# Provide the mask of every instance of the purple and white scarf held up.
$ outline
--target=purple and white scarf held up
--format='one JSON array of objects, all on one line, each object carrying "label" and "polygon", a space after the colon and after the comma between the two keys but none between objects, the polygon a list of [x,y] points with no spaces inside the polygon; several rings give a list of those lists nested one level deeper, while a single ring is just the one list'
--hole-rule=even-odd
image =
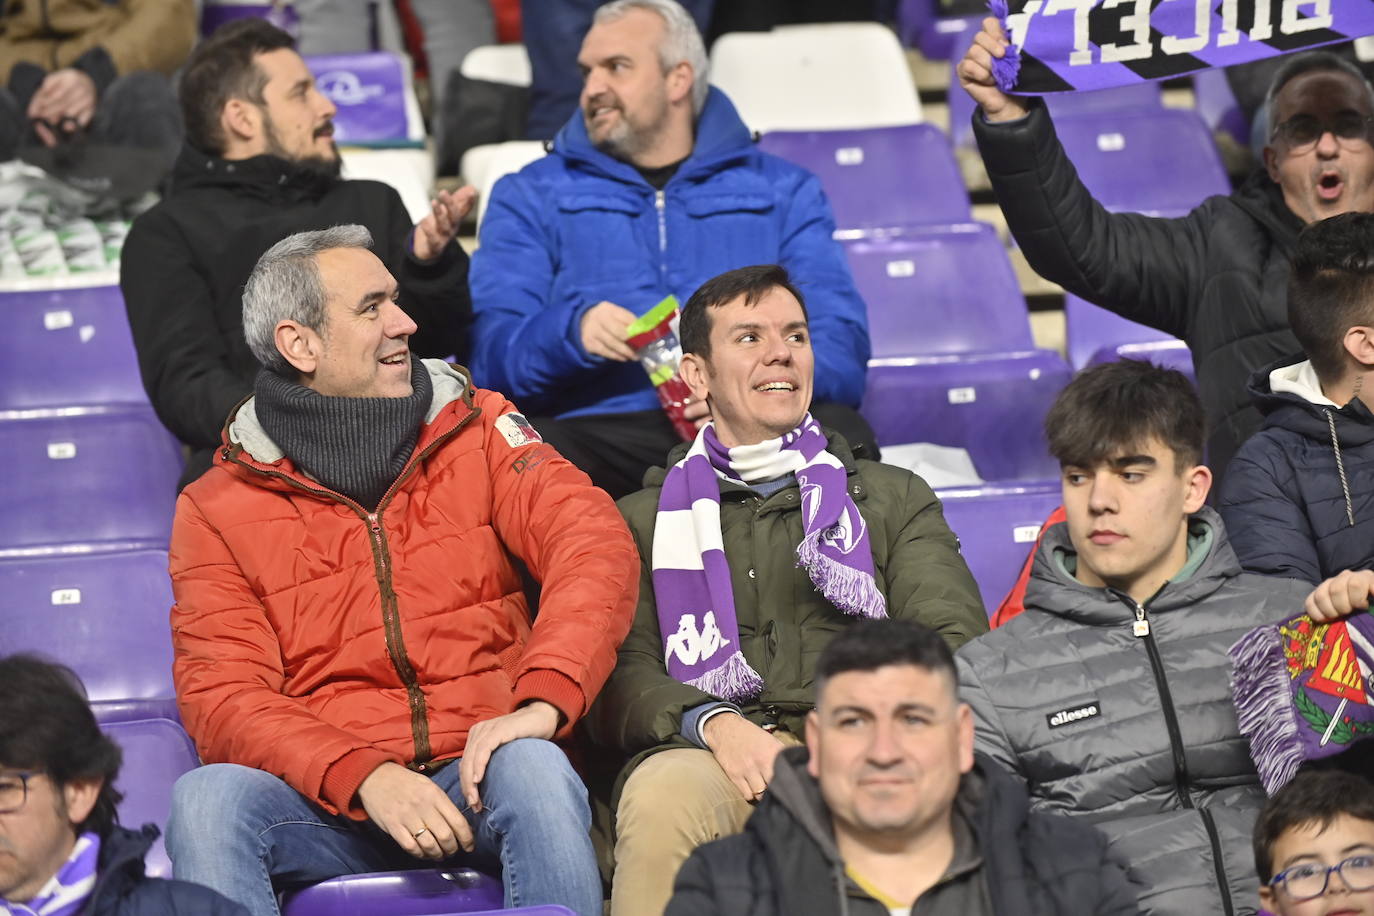
[{"label": "purple and white scarf held up", "polygon": [[886,603],[875,582],[873,559],[866,525],[848,491],[847,473],[841,462],[826,450],[826,439],[818,424],[808,413],[799,426],[784,436],[752,445],[726,448],[717,437],[712,423],[698,433],[685,458],[668,470],[660,496],[651,556],[652,577],[667,670],[672,677],[725,700],[743,701],[759,695],[764,681],[742,656],[729,566],[723,550],[720,517],[720,479],[749,484],[795,474],[802,496],[803,538],[797,549],[797,565],[804,567],[818,590],[841,611],[855,616],[886,617]]},{"label": "purple and white scarf held up", "polygon": [[1013,47],[1005,57],[993,63],[994,77],[1002,90],[1027,96],[1108,88],[1176,77],[1207,69],[1225,67],[1374,34],[1374,3],[1369,0],[990,0],[991,13],[1001,19]]}]

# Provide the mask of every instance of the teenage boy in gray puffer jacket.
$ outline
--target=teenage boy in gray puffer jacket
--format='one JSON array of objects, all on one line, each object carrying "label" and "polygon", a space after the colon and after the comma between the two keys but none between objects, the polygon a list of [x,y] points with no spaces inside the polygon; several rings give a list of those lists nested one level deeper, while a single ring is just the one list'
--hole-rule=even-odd
[{"label": "teenage boy in gray puffer jacket", "polygon": [[1156,916],[1256,913],[1257,885],[1249,855],[1250,829],[1265,798],[1232,709],[1227,648],[1248,630],[1301,611],[1309,585],[1243,573],[1218,515],[1204,504],[1212,479],[1202,460],[1203,409],[1185,376],[1144,363],[1125,361],[1092,368],[1067,386],[1045,420],[1051,451],[1060,462],[1066,520],[1047,531],[1036,556],[1022,616],[963,647],[958,654],[961,696],[975,711],[977,749],[1025,781],[1034,809],[1079,815],[1107,834],[1113,852],[1129,863],[1142,912]]}]

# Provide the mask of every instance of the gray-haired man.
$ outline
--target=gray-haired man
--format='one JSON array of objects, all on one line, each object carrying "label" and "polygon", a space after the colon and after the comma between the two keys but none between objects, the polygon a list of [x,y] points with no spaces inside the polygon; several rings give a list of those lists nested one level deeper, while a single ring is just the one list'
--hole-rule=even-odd
[{"label": "gray-haired man", "polygon": [[[171,544],[176,687],[182,718],[207,764],[177,782],[167,844],[178,876],[216,888],[258,916],[277,914],[273,883],[311,883],[342,874],[394,869],[469,853],[504,872],[507,905],[562,904],[585,916],[601,912],[601,889],[589,838],[586,790],[553,739],[569,732],[608,676],[635,604],[638,561],[627,531],[609,498],[552,450],[499,393],[473,389],[463,369],[436,360],[412,360],[407,341],[416,326],[396,303],[397,286],[358,225],[288,236],[263,255],[244,288],[244,323],[249,344],[262,364],[252,396],[234,410],[212,468],[181,493]],[[533,626],[512,556],[519,557],[542,584],[539,620]]]}]

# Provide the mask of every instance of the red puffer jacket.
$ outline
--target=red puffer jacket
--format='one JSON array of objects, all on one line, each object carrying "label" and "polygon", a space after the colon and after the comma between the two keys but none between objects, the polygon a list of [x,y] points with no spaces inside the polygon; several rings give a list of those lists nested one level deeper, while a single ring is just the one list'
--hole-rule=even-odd
[{"label": "red puffer jacket", "polygon": [[[471,388],[462,369],[426,360],[435,392],[410,462],[374,513],[304,476],[261,429],[251,398],[234,411],[212,469],[183,491],[178,503],[169,557],[173,582],[174,675],[182,718],[206,762],[233,762],[271,772],[330,811],[365,817],[354,796],[361,781],[383,761],[396,761],[427,773],[436,761],[459,757],[474,723],[510,712],[524,700],[547,700],[564,714],[567,730],[583,714],[611,671],[637,602],[639,564],[636,549],[610,497],[515,419],[514,407],[498,393]],[[537,621],[533,629],[511,553],[520,557],[543,585]]]}]

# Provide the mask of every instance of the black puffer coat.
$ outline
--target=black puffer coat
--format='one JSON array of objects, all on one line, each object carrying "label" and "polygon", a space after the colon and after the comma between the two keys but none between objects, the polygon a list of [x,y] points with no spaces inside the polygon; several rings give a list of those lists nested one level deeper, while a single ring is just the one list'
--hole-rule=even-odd
[{"label": "black puffer coat", "polygon": [[145,875],[143,859],[158,833],[156,826],[146,825],[139,832],[116,826],[102,842],[98,863],[98,877],[85,913],[89,916],[249,916],[246,909],[208,888],[187,882],[152,878]]},{"label": "black puffer coat", "polygon": [[1186,340],[1190,347],[1209,424],[1208,462],[1219,478],[1239,445],[1259,427],[1260,416],[1246,397],[1245,384],[1252,371],[1298,349],[1287,322],[1286,287],[1289,274],[1289,256],[1303,223],[1288,208],[1277,185],[1261,171],[1231,195],[1211,197],[1183,218],[1165,219],[1105,211],[1083,186],[1057,138],[1045,107],[1035,102],[1026,118],[1008,123],[986,124],[979,109],[973,113],[975,136],[995,192],[1011,231],[1033,269],[1072,293],[1126,317]]},{"label": "black puffer coat", "polygon": [[[778,757],[773,781],[742,833],[699,847],[681,868],[665,916],[886,916],[888,910],[847,878],[818,785],[806,771],[807,749],[790,747]],[[956,814],[971,828],[983,865],[963,883],[979,882],[987,889],[968,887],[950,896],[941,896],[935,909],[921,911],[939,916],[1125,916],[1139,912],[1123,865],[1108,854],[1104,837],[1093,828],[1067,818],[1030,812],[1025,791],[992,762],[979,757],[973,770],[964,776],[955,800]]]},{"label": "black puffer coat", "polygon": [[1265,417],[1264,428],[1245,443],[1235,457],[1221,491],[1219,506],[1242,566],[1253,572],[1299,579],[1314,585],[1344,570],[1374,568],[1374,415],[1358,398],[1341,408],[1317,404],[1294,392],[1271,390],[1271,373],[1300,365],[1305,359],[1298,355],[1266,367],[1253,375],[1248,389]]},{"label": "black puffer coat", "polygon": [[1251,629],[1298,613],[1309,588],[1297,582],[1243,574],[1216,512],[1206,506],[1191,518],[1189,564],[1142,606],[1118,590],[1085,586],[1068,569],[1077,560],[1064,522],[1048,528],[1038,549],[1022,615],[962,647],[957,654],[961,697],[974,709],[977,747],[1026,784],[1034,809],[1076,815],[1100,828],[1130,867],[1142,910],[1151,916],[1233,916],[1257,912],[1258,892],[1250,833],[1265,796],[1237,722],[1230,689],[1228,647]]}]

